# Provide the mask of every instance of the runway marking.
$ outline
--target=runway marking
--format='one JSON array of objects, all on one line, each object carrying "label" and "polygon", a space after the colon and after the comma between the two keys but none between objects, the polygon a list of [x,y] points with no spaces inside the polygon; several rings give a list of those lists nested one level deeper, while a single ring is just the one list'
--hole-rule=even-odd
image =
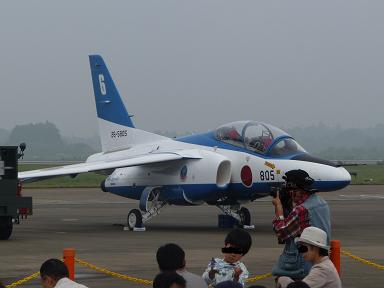
[{"label": "runway marking", "polygon": [[73,218],[69,218],[65,219],[61,219],[61,221],[66,222],[72,222],[79,221],[79,219]]},{"label": "runway marking", "polygon": [[[328,202],[337,201],[359,201],[378,200],[384,200],[384,195],[368,195],[364,194],[358,195],[346,195],[342,194],[338,195],[334,194],[336,195],[326,195],[328,196],[323,198]],[[270,199],[272,198],[265,198],[261,199],[258,199],[253,202],[268,202],[272,201]],[[319,194],[320,196],[324,196],[320,193]]]},{"label": "runway marking", "polygon": [[378,200],[384,199],[384,195],[368,195],[364,194],[358,195],[346,195],[342,194],[338,196],[347,200],[371,200],[380,199]]}]

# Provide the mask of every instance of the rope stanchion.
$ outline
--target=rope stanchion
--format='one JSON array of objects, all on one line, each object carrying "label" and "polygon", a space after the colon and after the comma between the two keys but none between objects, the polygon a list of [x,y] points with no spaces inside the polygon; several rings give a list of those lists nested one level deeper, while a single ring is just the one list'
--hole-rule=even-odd
[{"label": "rope stanchion", "polygon": [[14,282],[12,284],[8,285],[6,285],[6,288],[16,288],[16,287],[25,283],[38,277],[39,277],[40,273],[41,272],[36,272],[32,274],[28,276],[27,276],[24,278]]},{"label": "rope stanchion", "polygon": [[68,268],[69,276],[68,278],[72,280],[74,280],[75,272],[74,262],[75,256],[75,249],[71,248],[65,248],[63,251],[63,261],[67,267]]},{"label": "rope stanchion", "polygon": [[354,260],[364,264],[367,265],[371,266],[380,270],[384,270],[384,265],[381,265],[365,259],[355,255],[350,252],[346,250],[341,250],[341,254],[342,254],[351,258]]},{"label": "rope stanchion", "polygon": [[341,261],[340,257],[341,245],[339,240],[331,240],[330,243],[330,259],[334,265],[339,275],[340,275],[341,271]]}]

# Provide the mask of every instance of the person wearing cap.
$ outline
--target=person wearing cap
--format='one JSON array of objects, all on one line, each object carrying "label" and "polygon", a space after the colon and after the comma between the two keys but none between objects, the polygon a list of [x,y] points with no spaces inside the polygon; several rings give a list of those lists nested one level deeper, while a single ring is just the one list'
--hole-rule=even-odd
[{"label": "person wearing cap", "polygon": [[305,261],[298,251],[294,241],[295,238],[300,236],[305,228],[312,226],[322,229],[326,232],[328,241],[332,238],[330,234],[331,230],[330,213],[328,204],[321,197],[316,194],[316,190],[312,189],[312,185],[315,180],[309,176],[307,172],[299,169],[300,170],[291,170],[285,173],[286,189],[282,193],[288,193],[291,197],[292,208],[284,214],[283,206],[278,193],[273,199],[272,202],[275,208],[275,216],[273,220],[273,228],[280,242],[284,242],[285,246],[283,252],[272,270],[272,274],[276,276],[288,276],[295,279],[302,279],[308,274],[312,264]]},{"label": "person wearing cap", "polygon": [[[326,232],[316,227],[306,227],[298,240],[297,241],[298,249],[303,256],[305,260],[311,262],[313,265],[309,273],[302,281],[312,288],[341,288],[342,286],[337,270],[328,256],[329,246],[326,241],[328,241]],[[286,288],[289,284],[294,282],[294,280],[286,276],[278,277],[277,287],[282,288]]]}]

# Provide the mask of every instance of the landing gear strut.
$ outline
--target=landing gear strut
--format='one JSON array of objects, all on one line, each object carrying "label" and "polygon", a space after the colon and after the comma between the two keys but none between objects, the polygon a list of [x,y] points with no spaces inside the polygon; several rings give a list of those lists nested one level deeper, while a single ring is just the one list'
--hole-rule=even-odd
[{"label": "landing gear strut", "polygon": [[128,214],[127,221],[127,225],[129,230],[142,229],[144,228],[143,224],[153,217],[159,214],[161,208],[168,204],[164,201],[160,200],[160,187],[146,187],[141,195],[140,202],[139,206],[140,210],[136,209],[132,209]]},{"label": "landing gear strut", "polygon": [[246,228],[251,226],[251,217],[250,213],[248,209],[244,207],[240,207],[240,205],[217,205],[217,206],[221,211],[227,215],[232,217],[237,220],[238,223],[240,227]]}]

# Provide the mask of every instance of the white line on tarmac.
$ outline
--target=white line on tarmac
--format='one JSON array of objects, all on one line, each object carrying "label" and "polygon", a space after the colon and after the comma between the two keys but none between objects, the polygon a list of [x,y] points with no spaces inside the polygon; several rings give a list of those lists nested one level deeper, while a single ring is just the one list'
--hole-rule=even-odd
[{"label": "white line on tarmac", "polygon": [[347,200],[369,200],[384,199],[384,195],[368,195],[364,194],[358,195],[345,195],[341,194],[343,195],[338,195],[342,198],[345,198]]}]

